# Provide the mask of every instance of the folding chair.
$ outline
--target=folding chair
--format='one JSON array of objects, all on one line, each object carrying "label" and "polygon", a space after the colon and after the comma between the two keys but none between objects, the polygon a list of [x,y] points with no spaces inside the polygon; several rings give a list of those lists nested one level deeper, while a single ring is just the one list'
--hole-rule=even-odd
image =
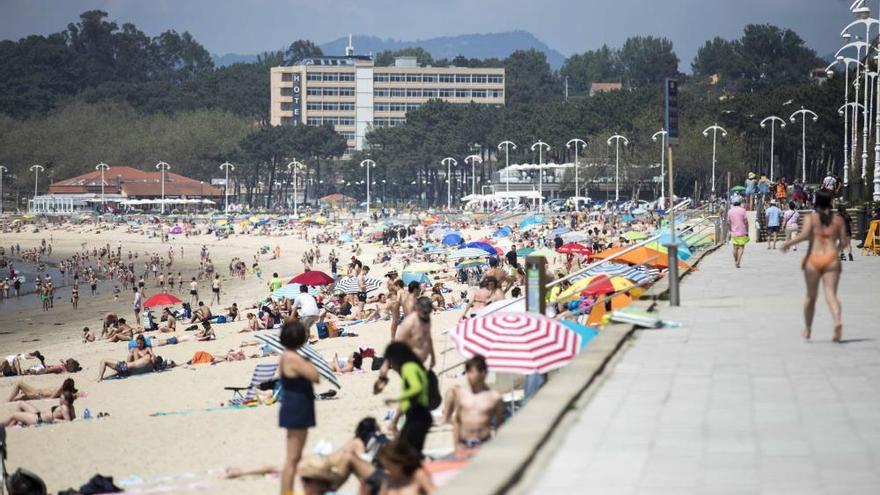
[{"label": "folding chair", "polygon": [[[229,401],[229,405],[241,405],[256,400],[256,392],[261,384],[273,380],[278,370],[278,363],[265,363],[261,364],[257,364],[254,370],[252,379],[249,385],[245,387],[224,387],[225,390],[229,390],[233,392],[233,397]],[[248,391],[243,395],[242,391]]]}]

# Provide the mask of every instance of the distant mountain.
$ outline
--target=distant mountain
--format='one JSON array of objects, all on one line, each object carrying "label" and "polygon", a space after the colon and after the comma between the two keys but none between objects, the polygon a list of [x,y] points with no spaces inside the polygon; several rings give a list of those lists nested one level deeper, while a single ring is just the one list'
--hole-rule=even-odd
[{"label": "distant mountain", "polygon": [[[405,41],[379,38],[374,36],[354,35],[352,42],[356,54],[375,54],[384,50],[395,50],[408,47],[422,47],[430,53],[434,59],[452,59],[459,55],[471,58],[505,58],[516,50],[533,48],[546,54],[548,62],[553,69],[561,68],[566,56],[551,48],[527,31],[516,30],[507,32],[483,34],[469,34],[454,36],[446,36],[414,41]],[[346,36],[320,45],[324,53],[330,55],[343,55],[349,39]]]},{"label": "distant mountain", "polygon": [[250,55],[231,53],[220,55],[212,54],[212,59],[215,66],[222,67],[238,63],[249,63],[256,62],[258,55]]}]

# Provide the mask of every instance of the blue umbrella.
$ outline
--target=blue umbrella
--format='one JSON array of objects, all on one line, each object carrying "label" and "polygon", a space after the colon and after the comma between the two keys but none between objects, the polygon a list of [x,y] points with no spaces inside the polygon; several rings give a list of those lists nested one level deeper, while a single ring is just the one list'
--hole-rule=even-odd
[{"label": "blue umbrella", "polygon": [[[687,244],[680,236],[676,235],[676,241],[677,245],[678,257],[681,260],[686,260],[693,256]],[[647,246],[658,248],[670,244],[672,239],[667,230],[658,240],[648,244]]]},{"label": "blue umbrella", "polygon": [[635,220],[635,218],[633,215],[629,214],[625,214],[620,217],[620,220],[624,222],[631,222]]},{"label": "blue umbrella", "polygon": [[452,232],[445,235],[442,240],[442,244],[447,245],[459,245],[463,243],[463,238],[458,232]]},{"label": "blue umbrella", "polygon": [[352,242],[353,240],[352,236],[349,234],[341,234],[338,239],[340,242],[347,243]]},{"label": "blue umbrella", "polygon": [[430,277],[425,273],[420,273],[404,272],[401,276],[402,281],[407,285],[411,282],[415,281],[420,284],[424,283],[428,285],[431,285]]},{"label": "blue umbrella", "polygon": [[523,228],[529,225],[535,224],[539,224],[544,223],[543,217],[539,215],[535,215],[527,218],[522,221],[519,225],[520,228]]},{"label": "blue umbrella", "polygon": [[511,228],[507,226],[504,227],[496,231],[491,235],[494,237],[508,237],[512,232]]},{"label": "blue umbrella", "polygon": [[581,336],[581,350],[599,333],[596,329],[582,325],[576,322],[567,320],[562,320],[561,323],[569,328],[576,333]]},{"label": "blue umbrella", "polygon": [[463,245],[462,248],[473,248],[480,249],[484,251],[491,256],[497,256],[497,252],[495,248],[487,243],[478,241],[474,241]]}]

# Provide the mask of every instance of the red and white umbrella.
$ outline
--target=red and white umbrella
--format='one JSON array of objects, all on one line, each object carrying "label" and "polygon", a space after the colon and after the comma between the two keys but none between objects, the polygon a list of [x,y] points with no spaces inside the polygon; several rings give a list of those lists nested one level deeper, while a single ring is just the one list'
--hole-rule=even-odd
[{"label": "red and white umbrella", "polygon": [[580,348],[581,337],[560,322],[536,313],[518,312],[500,312],[464,320],[451,332],[451,336],[459,352],[467,358],[479,354],[485,357],[490,370],[498,372],[507,372],[523,374],[544,373],[563,366],[576,356]]}]

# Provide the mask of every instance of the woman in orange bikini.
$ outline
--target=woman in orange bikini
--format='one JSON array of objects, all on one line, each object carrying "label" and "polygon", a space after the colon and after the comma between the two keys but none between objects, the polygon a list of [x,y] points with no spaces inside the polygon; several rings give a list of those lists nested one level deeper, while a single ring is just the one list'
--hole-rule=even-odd
[{"label": "woman in orange bikini", "polygon": [[843,218],[833,213],[832,206],[833,197],[831,191],[821,190],[815,194],[814,213],[809,214],[805,220],[803,228],[798,235],[784,244],[782,248],[784,252],[802,241],[809,240],[809,248],[802,264],[807,287],[807,297],[804,308],[805,328],[802,334],[806,340],[810,338],[818,290],[819,280],[823,281],[825,297],[831,311],[834,322],[833,342],[840,342],[842,329],[841,318],[841,306],[836,294],[841,272],[841,265],[838,254],[845,243],[846,235]]}]

